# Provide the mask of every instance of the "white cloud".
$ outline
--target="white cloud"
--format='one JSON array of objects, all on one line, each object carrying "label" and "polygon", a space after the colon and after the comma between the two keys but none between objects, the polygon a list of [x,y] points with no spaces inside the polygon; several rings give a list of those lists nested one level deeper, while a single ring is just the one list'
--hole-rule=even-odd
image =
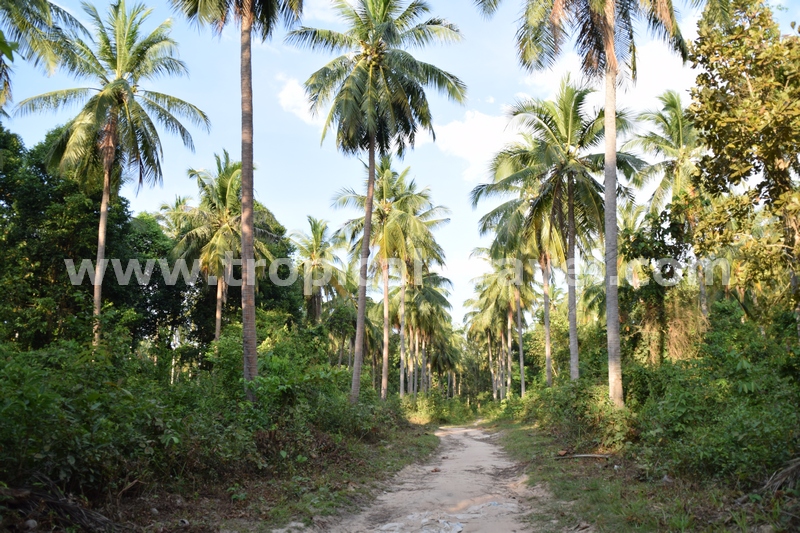
[{"label": "white cloud", "polygon": [[[623,81],[617,92],[617,106],[637,112],[656,108],[658,104],[656,97],[669,89],[681,92],[686,106],[689,102],[688,91],[693,85],[696,74],[688,65],[683,65],[679,56],[670,50],[668,45],[659,39],[643,35],[637,50],[637,80],[634,84],[628,79]],[[530,73],[520,81],[534,97],[548,99],[554,97],[564,76],[569,73],[573,83],[583,84],[588,82],[580,73],[581,62],[578,54],[571,50],[565,51],[552,70]],[[686,41],[697,38],[697,24],[702,11],[695,9],[687,13],[680,24]],[[596,91],[588,100],[590,107],[602,107],[604,89],[602,81],[589,82]],[[516,93],[519,99],[526,93]]]},{"label": "white cloud", "polygon": [[492,96],[490,96],[486,98],[486,102],[490,104],[493,104],[495,102],[495,98]]},{"label": "white cloud", "polygon": [[314,116],[311,112],[304,88],[298,80],[281,74],[275,78],[284,85],[278,94],[279,104],[283,110],[294,115],[307,124],[322,127],[325,119],[319,115]]},{"label": "white cloud", "polygon": [[[455,120],[447,124],[435,126],[436,138],[436,145],[442,152],[465,160],[468,164],[462,176],[466,181],[473,182],[485,179],[491,158],[506,144],[514,139],[515,135],[513,128],[507,128],[507,117],[488,115],[472,110],[466,112],[463,120]],[[420,139],[419,145],[426,144],[431,141],[426,137]]]},{"label": "white cloud", "polygon": [[337,22],[338,18],[332,7],[332,4],[330,0],[305,0],[303,8],[303,20],[312,20],[326,22]]},{"label": "white cloud", "polygon": [[586,82],[580,74],[581,62],[579,57],[574,51],[570,51],[563,54],[552,69],[534,72],[523,78],[522,83],[526,86],[530,88],[533,97],[547,99],[554,98],[558,90],[560,84],[565,75],[570,74],[572,82],[578,84]]},{"label": "white cloud", "polygon": [[689,65],[683,65],[679,56],[669,50],[665,44],[659,41],[651,40],[639,48],[637,80],[635,84],[629,81],[624,82],[617,95],[619,108],[624,107],[637,112],[657,108],[658,104],[656,97],[668,90],[674,90],[680,92],[685,106],[689,104],[689,90],[694,84],[696,73]]},{"label": "white cloud", "polygon": [[490,265],[481,258],[465,256],[454,258],[448,258],[447,264],[442,270],[442,274],[453,282],[453,288],[450,300],[452,307],[452,316],[455,323],[459,324],[463,321],[464,314],[468,311],[463,304],[466,299],[474,297],[472,281],[481,275],[490,271]]}]

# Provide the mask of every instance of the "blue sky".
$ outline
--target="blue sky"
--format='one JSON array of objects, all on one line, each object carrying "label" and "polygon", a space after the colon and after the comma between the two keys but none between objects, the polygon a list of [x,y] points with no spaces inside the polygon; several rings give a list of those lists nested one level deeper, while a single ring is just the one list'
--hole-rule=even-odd
[{"label": "blue sky", "polygon": [[[463,42],[413,52],[419,57],[455,74],[467,83],[469,99],[464,107],[431,95],[436,141],[420,139],[416,149],[395,165],[399,170],[409,166],[418,184],[430,186],[435,202],[451,209],[451,222],[436,233],[448,256],[446,274],[455,283],[452,298],[454,320],[459,323],[463,314],[462,302],[472,294],[470,280],[484,271],[483,263],[469,257],[472,248],[489,244],[477,234],[477,221],[489,204],[473,210],[468,199],[470,190],[480,181],[488,179],[487,164],[490,156],[515,137],[504,115],[505,106],[522,97],[552,98],[563,74],[570,72],[578,79],[578,57],[568,48],[552,70],[528,75],[517,65],[513,40],[521,1],[506,0],[491,20],[481,17],[470,1],[432,0],[433,15],[442,16],[459,26],[464,37]],[[255,44],[253,53],[256,195],[290,231],[307,229],[306,215],[327,219],[336,227],[358,213],[331,208],[333,194],[342,187],[361,187],[365,174],[360,159],[338,154],[330,136],[321,146],[321,120],[309,114],[301,83],[332,56],[301,50],[283,43],[285,32],[281,30],[268,42]],[[126,187],[122,193],[135,211],[156,211],[162,202],[171,202],[176,195],[196,195],[195,183],[186,176],[187,168],[212,168],[214,153],[226,149],[238,159],[240,151],[239,49],[237,28],[230,26],[217,38],[210,30],[193,27],[169,9],[167,2],[146,1],[154,8],[148,29],[170,17],[173,21],[173,37],[180,43],[180,57],[189,65],[190,77],[159,80],[149,88],[180,97],[202,108],[211,117],[212,132],[193,131],[196,152],[190,152],[176,139],[164,132],[164,184],[153,188]],[[668,89],[686,91],[686,101],[696,73],[643,31],[639,41],[639,79],[635,85],[627,81],[618,93],[618,105],[636,111],[656,108],[655,96]],[[91,85],[58,73],[50,77],[18,61],[12,78],[15,101],[59,88]],[[8,119],[5,124],[30,146],[41,140],[50,128],[71,118],[74,108],[64,113]],[[341,29],[328,0],[305,0],[304,25]],[[784,0],[778,18],[787,33],[789,20],[800,20],[800,0]],[[684,4],[680,22],[685,36],[693,38],[698,14]],[[86,22],[79,1],[56,0],[61,5]],[[98,9],[104,13],[109,2],[97,0]],[[599,91],[591,102],[598,107],[603,99]]]}]

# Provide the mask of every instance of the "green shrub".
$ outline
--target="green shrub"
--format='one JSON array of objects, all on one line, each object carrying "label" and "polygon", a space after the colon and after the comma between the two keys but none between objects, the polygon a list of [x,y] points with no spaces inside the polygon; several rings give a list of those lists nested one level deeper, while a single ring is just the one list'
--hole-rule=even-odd
[{"label": "green shrub", "polygon": [[714,304],[711,316],[711,327],[705,338],[697,359],[665,364],[648,372],[638,371],[647,385],[636,392],[642,405],[639,418],[640,441],[636,454],[648,473],[656,476],[669,472],[715,477],[732,477],[744,483],[754,483],[761,480],[796,454],[800,448],[800,414],[798,410],[799,386],[791,374],[796,354],[764,336],[751,321],[742,321],[742,313],[737,303],[724,301]]},{"label": "green shrub", "polygon": [[133,352],[122,341],[96,350],[74,343],[59,343],[37,351],[21,352],[9,345],[0,345],[0,479],[11,487],[29,484],[36,476],[46,476],[73,493],[101,496],[117,492],[136,478],[143,483],[192,483],[229,476],[236,472],[261,470],[278,475],[292,475],[305,468],[312,468],[310,457],[345,453],[338,446],[345,439],[379,440],[401,423],[402,411],[398,401],[381,402],[374,391],[366,385],[357,406],[349,402],[350,372],[329,366],[320,354],[326,340],[316,332],[286,326],[284,317],[271,322],[277,311],[259,318],[272,329],[258,332],[262,340],[259,375],[253,386],[259,401],[253,404],[246,400],[241,374],[242,356],[240,325],[229,326],[219,341],[208,350],[200,368],[170,384],[170,366],[175,354],[162,346],[142,344]]}]

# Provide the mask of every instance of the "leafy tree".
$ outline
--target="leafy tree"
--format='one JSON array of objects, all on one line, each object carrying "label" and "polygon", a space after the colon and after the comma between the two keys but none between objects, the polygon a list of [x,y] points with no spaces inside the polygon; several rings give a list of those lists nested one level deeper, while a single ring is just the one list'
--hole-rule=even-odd
[{"label": "leafy tree", "polygon": [[[764,201],[783,222],[785,255],[792,272],[792,290],[797,321],[797,333],[800,338],[800,281],[797,276],[800,245],[800,196],[797,191],[796,180],[800,167],[800,39],[797,35],[782,37],[771,11],[763,1],[747,2],[739,0],[732,3],[730,25],[716,24],[712,21],[703,21],[691,57],[694,64],[702,69],[693,92],[693,103],[690,109],[701,139],[709,147],[709,153],[700,162],[697,183],[716,196],[730,191],[749,182],[754,186],[747,194],[753,206]],[[723,213],[731,211],[718,204]],[[730,231],[719,234],[731,237]]]},{"label": "leafy tree", "polygon": [[[76,77],[90,79],[98,83],[99,89],[88,87],[59,90],[26,99],[19,104],[17,112],[24,115],[45,110],[55,110],[83,101],[84,106],[76,117],[68,123],[50,156],[64,169],[77,169],[78,173],[85,172],[94,165],[103,165],[103,190],[100,211],[95,277],[99,279],[102,272],[106,249],[106,235],[112,171],[116,164],[137,174],[139,183],[159,183],[162,179],[161,161],[163,154],[161,143],[153,118],[167,130],[179,135],[185,146],[193,149],[191,135],[177,117],[184,117],[195,124],[209,128],[208,117],[195,106],[172,96],[142,88],[140,84],[164,75],[183,75],[187,73],[186,65],[174,57],[178,44],[170,37],[171,21],[165,21],[148,34],[143,34],[143,26],[152,11],[137,4],[128,11],[123,0],[110,6],[107,18],[103,21],[95,7],[84,3],[84,11],[91,20],[96,38],[85,41],[77,34],[73,34],[64,53],[64,67]],[[102,284],[96,283],[94,290],[94,317],[99,317],[102,307]],[[100,323],[96,321],[94,339],[96,345],[100,338]]]},{"label": "leafy tree", "polygon": [[[78,271],[82,258],[90,257],[94,247],[91,236],[100,216],[98,209],[102,192],[99,183],[82,184],[48,169],[47,155],[62,133],[60,128],[49,133],[45,141],[26,151],[19,138],[5,130],[0,131],[0,150],[3,162],[0,174],[0,248],[2,255],[0,286],[5,294],[4,305],[0,306],[0,336],[24,348],[40,348],[56,340],[87,340],[92,320],[91,293],[85,285],[73,283],[63,260],[72,258]],[[104,294],[117,313],[111,313],[113,321],[124,320],[132,341],[157,337],[162,329],[173,331],[182,324],[186,286],[182,283],[167,285],[156,263],[148,284],[141,285],[134,279],[125,284],[116,283],[110,265],[104,278]],[[142,264],[165,257],[174,244],[160,229],[154,219],[145,214],[131,218],[126,199],[112,196],[108,214],[109,254],[118,259],[124,271],[129,260],[136,259]]]},{"label": "leafy tree", "polygon": [[[454,25],[440,18],[423,19],[431,10],[424,1],[414,1],[405,5],[399,0],[359,0],[352,4],[344,0],[335,0],[334,8],[349,28],[344,32],[303,27],[290,33],[287,41],[316,50],[343,53],[313,74],[305,83],[313,113],[330,102],[331,108],[326,119],[323,137],[335,125],[337,146],[345,153],[351,154],[367,152],[369,168],[363,234],[371,235],[376,153],[387,155],[396,150],[401,156],[407,145],[413,147],[419,126],[433,134],[432,119],[425,88],[434,87],[454,101],[463,102],[467,91],[462,81],[453,75],[413,57],[406,49],[434,43],[459,40],[461,34]],[[355,356],[351,398],[354,403],[358,400],[366,307],[366,285],[370,239],[363,239],[361,252]]]}]

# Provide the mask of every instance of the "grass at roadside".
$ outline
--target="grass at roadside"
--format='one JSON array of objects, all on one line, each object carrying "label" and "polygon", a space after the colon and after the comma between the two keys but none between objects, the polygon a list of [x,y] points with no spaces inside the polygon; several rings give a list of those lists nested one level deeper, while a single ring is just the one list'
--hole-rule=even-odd
[{"label": "grass at roadside", "polygon": [[534,493],[533,512],[530,517],[537,531],[563,531],[571,528],[580,531],[583,523],[586,531],[611,532],[644,531],[786,531],[786,509],[781,507],[781,501],[751,501],[741,506],[734,502],[740,494],[709,482],[701,484],[668,478],[657,481],[643,480],[634,464],[617,455],[607,459],[556,459],[562,445],[533,425],[502,421],[485,423],[485,427],[491,431],[501,431],[500,443],[514,459],[523,463]]},{"label": "grass at roadside", "polygon": [[354,440],[342,442],[338,453],[317,459],[321,464],[310,473],[308,468],[295,475],[284,478],[264,478],[255,473],[246,473],[238,483],[208,484],[189,494],[162,493],[157,491],[146,493],[122,506],[120,518],[148,529],[168,531],[178,528],[181,519],[190,519],[189,528],[183,527],[180,531],[266,531],[292,522],[325,523],[327,517],[356,509],[372,499],[376,488],[383,481],[410,463],[424,459],[438,447],[438,439],[434,434],[435,426],[403,424],[382,439],[374,442]]}]

